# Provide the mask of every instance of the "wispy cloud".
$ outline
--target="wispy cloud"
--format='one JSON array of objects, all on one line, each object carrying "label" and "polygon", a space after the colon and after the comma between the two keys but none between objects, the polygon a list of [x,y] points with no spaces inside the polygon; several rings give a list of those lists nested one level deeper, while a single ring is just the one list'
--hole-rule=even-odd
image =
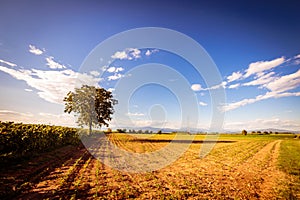
[{"label": "wispy cloud", "polygon": [[227,83],[228,82],[225,81],[221,82],[222,83],[206,88],[204,88],[200,85],[202,84],[192,84],[191,89],[194,91],[202,91],[215,90],[221,88],[226,88]]},{"label": "wispy cloud", "polygon": [[258,74],[276,67],[284,63],[285,61],[284,57],[283,57],[268,61],[260,61],[252,63],[251,63],[246,71],[246,74],[243,76],[246,78],[254,74]]},{"label": "wispy cloud", "polygon": [[34,69],[29,70],[19,69],[13,69],[1,66],[0,65],[0,70],[6,73],[19,80],[25,81],[27,85],[38,90],[40,92],[36,93],[43,99],[49,102],[63,104],[63,98],[68,92],[73,90],[75,86],[77,87],[84,84],[89,85],[93,85],[98,86],[99,81],[102,79],[96,78],[88,74],[82,74],[71,70],[55,71],[46,71]]},{"label": "wispy cloud", "polygon": [[29,52],[35,55],[40,55],[44,53],[44,50],[42,50],[38,48],[33,45],[29,45]]},{"label": "wispy cloud", "polygon": [[128,114],[127,112],[127,116],[135,116],[135,117],[139,116],[143,116],[146,114],[136,112],[134,113],[129,112]]},{"label": "wispy cloud", "polygon": [[233,110],[243,106],[257,102],[263,100],[273,98],[277,98],[293,96],[300,96],[300,92],[287,92],[283,93],[271,92],[267,92],[267,93],[263,95],[259,95],[254,98],[243,99],[243,100],[237,102],[231,103],[222,107],[222,111],[226,112],[227,111]]},{"label": "wispy cloud", "polygon": [[238,84],[233,84],[228,86],[229,89],[235,89],[239,87],[240,85],[240,83],[236,83]]},{"label": "wispy cloud", "polygon": [[49,68],[54,69],[63,69],[67,67],[65,66],[64,65],[59,63],[53,60],[55,59],[52,57],[47,57],[46,60],[47,63],[46,64]]},{"label": "wispy cloud", "polygon": [[0,59],[0,63],[3,63],[11,67],[16,67],[17,65],[11,62],[5,61]]},{"label": "wispy cloud", "polygon": [[19,112],[8,110],[0,110],[0,115],[1,117],[6,116],[4,117],[15,116],[29,117],[34,116],[30,113],[25,113]]},{"label": "wispy cloud", "polygon": [[[243,86],[258,86],[258,88],[262,88],[268,90],[264,95],[259,95],[253,98],[249,98],[241,100],[237,102],[230,103],[222,107],[223,111],[228,111],[236,109],[243,106],[267,99],[272,98],[278,98],[292,96],[299,96],[300,92],[287,92],[300,87],[300,70],[294,73],[281,76],[275,73],[274,68],[281,65],[285,62],[290,61],[294,61],[298,56],[298,55],[294,57],[286,60],[282,57],[269,61],[260,61],[252,63],[249,66],[245,71],[244,74],[240,72],[235,72],[231,75],[227,77],[228,82],[233,80],[237,80],[242,81],[235,84],[227,86],[228,89],[237,88]],[[247,78],[253,74],[253,80],[246,82],[242,83],[243,80]]]},{"label": "wispy cloud", "polygon": [[46,113],[42,113],[34,114],[29,112],[25,113],[16,111],[8,110],[0,110],[0,120],[3,121],[10,121],[26,123],[33,123],[33,122],[37,124],[52,124],[66,126],[75,126],[76,124],[76,119],[74,115],[70,115],[66,113],[58,114]]},{"label": "wispy cloud", "polygon": [[274,81],[272,81],[265,85],[265,87],[272,91],[274,91],[278,93],[281,92],[283,92],[294,89],[300,86],[300,70],[299,70],[296,72],[291,74],[276,78]]},{"label": "wispy cloud", "polygon": [[128,48],[123,51],[119,51],[115,52],[115,54],[110,57],[114,59],[126,60],[130,60],[137,59],[141,57],[141,51],[139,49],[135,48]]},{"label": "wispy cloud", "polygon": [[254,80],[249,82],[243,83],[244,86],[248,86],[263,85],[268,83],[274,80],[276,78],[272,76],[275,75],[275,72],[270,72],[270,73],[263,75]]}]

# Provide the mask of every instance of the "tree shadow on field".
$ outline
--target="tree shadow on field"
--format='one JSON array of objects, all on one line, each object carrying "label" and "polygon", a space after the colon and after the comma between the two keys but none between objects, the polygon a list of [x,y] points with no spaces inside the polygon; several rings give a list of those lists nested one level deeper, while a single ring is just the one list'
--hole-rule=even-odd
[{"label": "tree shadow on field", "polygon": [[130,140],[130,142],[140,142],[157,143],[180,143],[187,144],[191,143],[195,144],[208,143],[234,143],[237,141],[220,140],[179,140],[163,139],[133,139],[135,140]]},{"label": "tree shadow on field", "polygon": [[[32,190],[35,185],[41,181],[47,180],[49,184],[52,184],[53,179],[55,179],[60,176],[60,171],[55,172],[56,169],[61,168],[70,168],[78,158],[79,159],[84,153],[85,155],[81,162],[83,162],[91,156],[90,154],[86,153],[85,154],[86,150],[82,144],[77,146],[71,146],[71,145],[58,148],[51,151],[38,154],[31,157],[15,160],[8,162],[1,166],[0,173],[0,199],[43,199],[48,198],[55,199],[55,194],[63,194],[68,191],[65,187],[60,189],[67,190],[60,192],[49,189],[49,185],[42,186],[37,190]],[[84,163],[78,163],[78,167],[79,166]],[[51,174],[54,176],[47,176]],[[85,193],[82,190],[81,193]]]}]

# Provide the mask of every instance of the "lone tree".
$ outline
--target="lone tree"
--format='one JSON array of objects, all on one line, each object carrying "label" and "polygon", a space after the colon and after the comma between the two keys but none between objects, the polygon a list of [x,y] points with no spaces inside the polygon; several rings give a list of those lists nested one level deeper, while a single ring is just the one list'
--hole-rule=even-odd
[{"label": "lone tree", "polygon": [[78,114],[78,119],[77,123],[82,127],[86,124],[89,128],[89,135],[92,131],[92,127],[97,127],[97,126],[101,127],[103,125],[108,126],[108,121],[112,120],[111,116],[114,112],[113,105],[117,104],[117,100],[113,99],[111,92],[106,90],[103,88],[99,88],[92,86],[84,85],[80,88],[75,88],[75,92],[70,91],[64,99],[65,104],[65,108],[64,112],[70,113],[74,112]]},{"label": "lone tree", "polygon": [[246,130],[242,130],[242,135],[247,135],[247,131]]}]

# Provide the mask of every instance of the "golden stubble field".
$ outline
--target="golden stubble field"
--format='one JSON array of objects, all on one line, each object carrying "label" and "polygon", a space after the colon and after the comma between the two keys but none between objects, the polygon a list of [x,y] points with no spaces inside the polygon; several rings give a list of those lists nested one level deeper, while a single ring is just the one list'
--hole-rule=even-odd
[{"label": "golden stubble field", "polygon": [[[1,170],[1,194],[8,199],[118,199],[274,199],[278,198],[287,199],[300,199],[300,184],[297,163],[300,165],[297,155],[289,160],[283,160],[285,151],[300,151],[300,140],[294,139],[288,135],[259,136],[221,135],[212,151],[203,159],[198,158],[204,136],[198,135],[193,141],[188,150],[176,161],[168,166],[152,172],[142,173],[135,173],[121,172],[106,166],[90,155],[88,151],[82,146],[77,147],[67,146],[18,163],[14,163]],[[150,138],[140,135],[133,136],[124,134],[109,134],[109,139],[115,144],[128,151],[141,153],[154,151],[164,147],[175,136],[165,134],[155,135]],[[285,169],[293,168],[293,173]],[[187,140],[192,136],[186,135]],[[292,150],[289,149],[292,142]]]}]

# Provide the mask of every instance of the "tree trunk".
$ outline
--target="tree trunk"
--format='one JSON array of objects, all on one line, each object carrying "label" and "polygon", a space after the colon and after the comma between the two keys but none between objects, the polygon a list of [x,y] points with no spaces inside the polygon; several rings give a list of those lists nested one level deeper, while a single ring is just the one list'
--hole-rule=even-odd
[{"label": "tree trunk", "polygon": [[92,133],[92,119],[90,117],[89,126],[89,135],[93,134]]}]

